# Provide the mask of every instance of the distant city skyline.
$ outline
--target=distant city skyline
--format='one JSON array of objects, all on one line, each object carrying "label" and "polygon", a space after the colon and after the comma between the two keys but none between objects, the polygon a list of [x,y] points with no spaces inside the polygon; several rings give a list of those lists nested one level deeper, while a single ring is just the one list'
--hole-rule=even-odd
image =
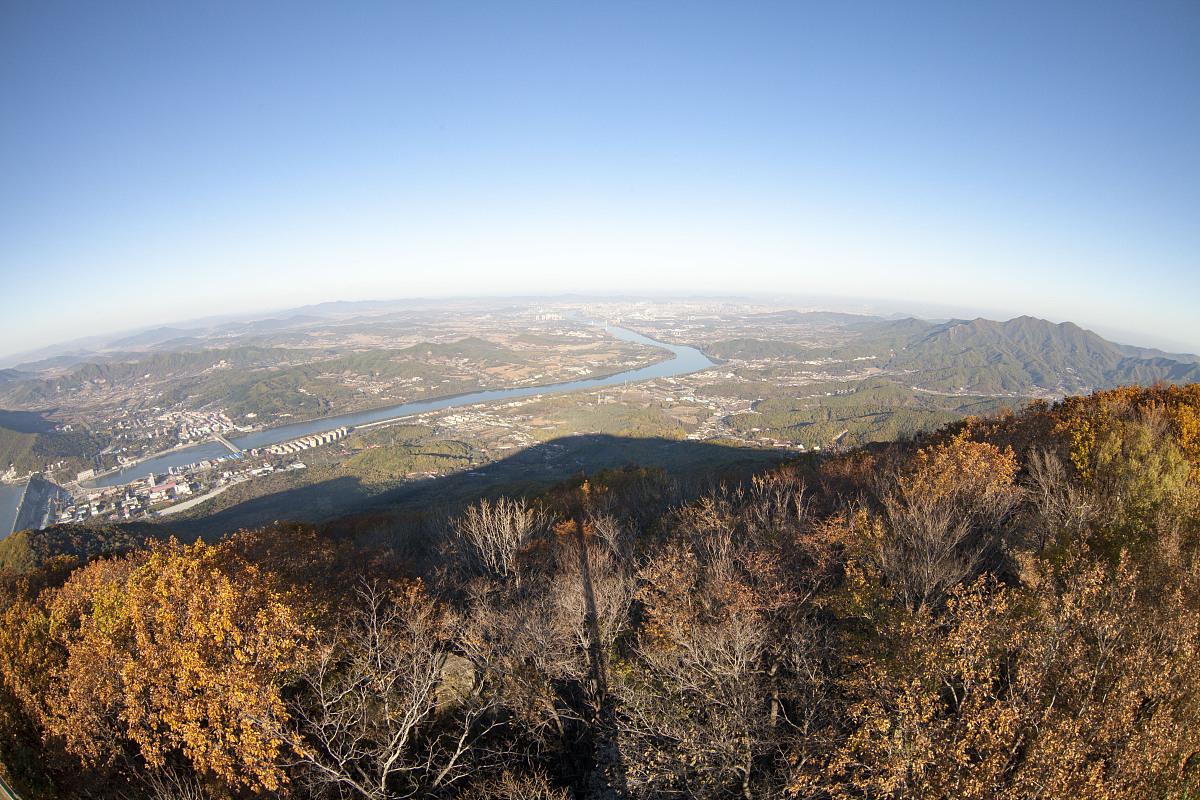
[{"label": "distant city skyline", "polygon": [[1200,4],[1189,2],[830,4],[791,3],[571,4],[45,3],[17,2],[0,9],[0,171],[0,357],[82,337],[217,314],[260,312],[337,299],[583,293],[874,298],[920,316],[930,307],[1068,320],[1122,343],[1200,352],[1200,81]]}]

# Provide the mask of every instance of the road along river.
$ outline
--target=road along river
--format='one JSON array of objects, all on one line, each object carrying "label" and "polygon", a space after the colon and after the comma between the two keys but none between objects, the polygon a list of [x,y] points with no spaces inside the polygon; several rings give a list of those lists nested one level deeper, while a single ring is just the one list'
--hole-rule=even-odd
[{"label": "road along river", "polygon": [[[271,428],[232,439],[233,444],[244,451],[259,448],[309,435],[331,431],[341,427],[355,427],[438,410],[539,395],[553,395],[599,388],[632,382],[688,374],[714,365],[699,349],[657,341],[624,328],[609,326],[606,331],[619,340],[661,348],[673,353],[671,358],[646,367],[630,370],[604,377],[537,386],[484,391],[427,401],[409,403]],[[206,459],[216,459],[230,455],[226,447],[214,442],[174,450],[82,484],[89,488],[121,485],[153,473],[158,474]]]}]

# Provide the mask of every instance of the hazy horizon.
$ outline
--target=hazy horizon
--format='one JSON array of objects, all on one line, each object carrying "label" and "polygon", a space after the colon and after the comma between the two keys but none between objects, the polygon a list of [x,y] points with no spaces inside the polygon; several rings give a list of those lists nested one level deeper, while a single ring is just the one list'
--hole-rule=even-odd
[{"label": "hazy horizon", "polygon": [[[428,304],[464,302],[518,302],[530,304],[577,301],[584,302],[600,302],[605,300],[668,302],[707,301],[734,301],[801,310],[855,314],[870,316],[908,316],[927,320],[983,318],[1002,322],[1029,315],[1017,312],[966,306],[946,306],[934,304],[911,304],[879,298],[847,297],[774,298],[751,293],[699,294],[567,292],[558,295],[449,294],[441,296],[362,298],[329,298],[318,303],[280,307],[266,307],[240,312],[217,313],[192,317],[164,319],[137,326],[95,330],[85,336],[55,341],[23,351],[0,352],[0,368],[16,367],[30,356],[35,360],[46,351],[69,351],[68,345],[97,339],[103,341],[162,328],[199,329],[228,322],[264,320],[304,311],[308,307],[326,304]],[[1053,323],[1072,323],[1119,344],[1158,349],[1170,352],[1193,354],[1186,344],[1107,327],[1089,325],[1074,319],[1046,319]]]},{"label": "hazy horizon", "polygon": [[1200,351],[1194,306],[1200,285],[1200,7],[1193,3],[1054,5],[1026,3],[845,6],[782,3],[567,6],[528,3],[473,7],[418,3],[332,7],[310,4],[9,4],[0,14],[0,99],[11,112],[0,127],[0,270],[4,298],[3,351],[9,355],[91,335],[221,313],[247,313],[343,298],[584,293],[890,297],[899,309],[929,306],[1068,320],[1128,344]]}]

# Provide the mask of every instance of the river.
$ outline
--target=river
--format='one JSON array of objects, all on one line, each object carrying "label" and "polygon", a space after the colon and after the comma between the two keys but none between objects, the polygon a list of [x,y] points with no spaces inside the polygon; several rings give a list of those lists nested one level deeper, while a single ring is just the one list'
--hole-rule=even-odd
[{"label": "river", "polygon": [[[355,427],[432,411],[539,395],[553,395],[599,388],[625,383],[687,374],[707,368],[714,363],[696,348],[660,342],[624,328],[609,326],[606,331],[616,339],[667,349],[673,357],[649,366],[602,377],[553,384],[484,391],[427,401],[414,402],[338,416],[329,417],[262,430],[233,439],[232,443],[244,451],[342,427]],[[173,467],[181,467],[206,459],[215,459],[231,455],[226,448],[214,442],[177,449],[83,484],[90,488],[120,485],[153,474],[163,474]],[[11,532],[17,516],[24,485],[0,484],[0,539]]]},{"label": "river", "polygon": [[14,484],[0,483],[0,538],[4,538],[13,530],[21,501],[25,488],[25,483]]},{"label": "river", "polygon": [[[665,349],[673,353],[671,358],[646,367],[630,370],[604,377],[537,386],[484,391],[427,401],[414,402],[349,414],[324,418],[266,429],[232,439],[233,444],[243,450],[260,448],[300,437],[344,427],[353,427],[438,410],[540,395],[553,395],[605,387],[630,382],[687,374],[707,368],[714,363],[696,348],[663,343],[624,328],[609,326],[606,331],[616,339]],[[83,484],[90,488],[120,485],[152,474],[161,474],[173,467],[180,467],[206,459],[214,459],[231,455],[227,449],[214,442],[177,449]]]}]

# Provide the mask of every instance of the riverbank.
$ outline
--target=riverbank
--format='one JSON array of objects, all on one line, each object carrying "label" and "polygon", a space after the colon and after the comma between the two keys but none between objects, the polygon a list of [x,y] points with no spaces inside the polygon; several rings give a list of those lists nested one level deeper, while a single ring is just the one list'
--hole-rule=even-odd
[{"label": "riverbank", "polygon": [[159,517],[172,515],[187,510],[203,503],[220,495],[236,484],[243,481],[236,481],[223,485],[209,492],[199,496],[168,507],[157,512]]},{"label": "riverbank", "polygon": [[[671,357],[648,365],[608,375],[558,383],[479,391],[437,399],[417,401],[350,414],[345,414],[269,428],[232,439],[237,448],[247,451],[314,434],[324,433],[339,427],[355,428],[376,422],[392,420],[425,412],[539,395],[546,395],[601,388],[618,384],[686,374],[707,368],[713,364],[699,349],[657,341],[631,330],[610,325],[607,331],[613,338],[659,348],[670,353]],[[103,488],[125,484],[151,473],[157,474],[204,460],[214,460],[230,455],[225,448],[214,442],[170,451],[167,455],[142,461],[104,477],[81,483],[82,488]]]},{"label": "riverbank", "polygon": [[39,475],[31,477],[25,488],[12,530],[41,529],[53,523],[57,515],[59,503],[70,503],[71,494],[64,489]]},{"label": "riverbank", "polygon": [[[231,441],[243,451],[271,445],[292,438],[327,432],[326,428],[293,437],[278,438],[273,435],[275,431],[288,431],[313,424],[326,426],[338,420],[371,415],[402,407],[430,403],[451,403],[462,398],[492,392],[518,391],[525,389],[542,389],[551,390],[570,382],[511,387],[507,389],[476,389],[437,395],[401,404],[342,409],[330,416],[303,416],[275,426],[239,428],[239,435]],[[201,448],[206,448],[214,443],[205,441],[183,444],[140,456],[125,463],[97,473],[90,478],[77,484],[84,489],[106,488],[118,484],[104,481],[114,475],[130,476],[124,483],[144,477],[148,474],[167,471],[158,463],[178,453],[186,452],[195,457],[188,461],[174,466],[182,466],[205,459],[216,460],[214,456],[199,452]],[[652,347],[661,352],[643,365],[632,369],[617,367],[602,367],[579,381],[600,381],[640,370],[653,368],[671,360],[677,356],[670,345],[655,343]],[[385,424],[418,412],[412,412],[378,421]],[[133,472],[144,466],[150,467],[143,472]],[[271,437],[270,441],[258,443],[263,437]],[[229,456],[228,450],[220,452],[222,456]],[[253,439],[254,444],[242,444]],[[623,339],[620,335],[614,334],[614,338]]]},{"label": "riverbank", "polygon": [[168,456],[175,452],[195,447],[196,443],[185,444],[181,443],[173,447],[140,456],[125,463],[94,474],[91,478],[79,484],[83,486],[119,472],[133,469],[139,465],[156,459]]},{"label": "riverbank", "polygon": [[0,483],[0,539],[6,537],[12,533],[15,528],[16,520],[26,486],[26,482],[17,483]]}]

